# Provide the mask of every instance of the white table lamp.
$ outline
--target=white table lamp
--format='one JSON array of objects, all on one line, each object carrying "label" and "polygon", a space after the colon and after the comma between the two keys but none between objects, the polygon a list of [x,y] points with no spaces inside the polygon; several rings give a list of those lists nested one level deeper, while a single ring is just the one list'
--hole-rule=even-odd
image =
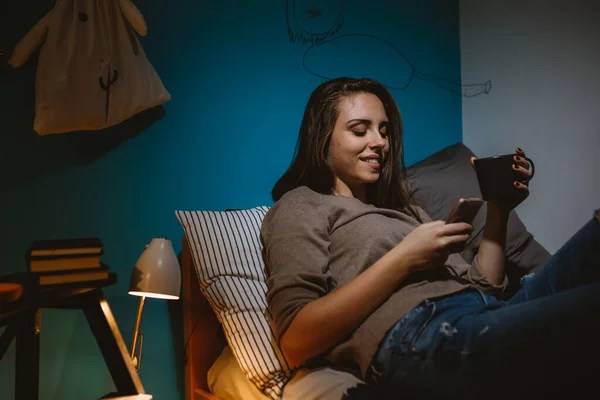
[{"label": "white table lamp", "polygon": [[[179,299],[181,283],[181,274],[179,264],[170,240],[163,238],[153,238],[149,245],[146,246],[145,249],[137,261],[132,272],[128,294],[140,297],[137,310],[137,314],[133,337],[131,352],[131,357],[137,371],[141,366],[143,335],[139,333],[145,299],[146,297],[173,300]],[[140,344],[139,357],[135,356],[138,339],[140,337]]]}]

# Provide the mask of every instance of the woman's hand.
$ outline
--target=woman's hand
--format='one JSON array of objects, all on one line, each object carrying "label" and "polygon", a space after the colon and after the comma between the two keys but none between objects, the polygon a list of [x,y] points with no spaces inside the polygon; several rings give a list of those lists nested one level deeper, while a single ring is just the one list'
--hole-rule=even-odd
[{"label": "woman's hand", "polygon": [[[490,201],[488,202],[490,206],[503,212],[508,213],[524,201],[529,195],[529,188],[527,184],[522,182],[529,182],[531,175],[529,162],[525,158],[525,153],[521,148],[517,147],[516,150],[517,155],[513,157],[514,163],[512,167],[518,174],[522,176],[522,179],[514,181],[513,184],[518,190],[516,195],[510,197],[510,199],[498,201]],[[472,156],[470,160],[472,168],[474,168],[474,162],[477,158]]]},{"label": "woman's hand", "polygon": [[420,225],[406,236],[395,248],[394,250],[401,253],[400,256],[404,264],[409,266],[410,272],[414,272],[444,265],[449,255],[449,254],[461,251],[469,237],[472,229],[472,225],[465,223],[455,223],[447,224],[443,221],[434,221]]}]

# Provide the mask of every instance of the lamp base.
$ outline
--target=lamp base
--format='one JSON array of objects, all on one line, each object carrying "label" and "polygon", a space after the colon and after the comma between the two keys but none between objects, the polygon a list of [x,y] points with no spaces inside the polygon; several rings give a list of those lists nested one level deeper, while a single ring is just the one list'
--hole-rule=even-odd
[{"label": "lamp base", "polygon": [[119,394],[115,392],[112,392],[100,398],[102,399],[123,400],[152,400],[152,395],[146,394],[131,395],[125,396],[119,396]]}]

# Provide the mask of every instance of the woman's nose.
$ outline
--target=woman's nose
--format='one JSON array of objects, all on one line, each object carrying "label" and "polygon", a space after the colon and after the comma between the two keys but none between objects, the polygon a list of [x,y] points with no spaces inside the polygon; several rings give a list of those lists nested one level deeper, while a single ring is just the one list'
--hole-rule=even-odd
[{"label": "woman's nose", "polygon": [[382,135],[378,133],[375,133],[373,136],[371,141],[370,142],[370,147],[373,148],[380,148],[384,147],[386,142]]}]

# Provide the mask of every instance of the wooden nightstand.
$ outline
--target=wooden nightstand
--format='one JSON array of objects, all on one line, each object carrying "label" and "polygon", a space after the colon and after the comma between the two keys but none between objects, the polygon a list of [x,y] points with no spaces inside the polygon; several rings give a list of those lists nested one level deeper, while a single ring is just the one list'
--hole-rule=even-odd
[{"label": "wooden nightstand", "polygon": [[45,308],[66,309],[80,309],[84,312],[90,328],[97,342],[117,390],[118,399],[152,399],[145,392],[109,305],[101,288],[116,283],[116,275],[112,272],[108,280],[87,283],[39,287],[35,273],[14,274],[15,281],[10,282],[11,276],[0,277],[4,289],[0,301],[0,326],[7,326],[0,338],[0,359],[3,357],[13,339],[16,339],[15,399],[37,399],[39,392],[39,358],[40,310]]}]

